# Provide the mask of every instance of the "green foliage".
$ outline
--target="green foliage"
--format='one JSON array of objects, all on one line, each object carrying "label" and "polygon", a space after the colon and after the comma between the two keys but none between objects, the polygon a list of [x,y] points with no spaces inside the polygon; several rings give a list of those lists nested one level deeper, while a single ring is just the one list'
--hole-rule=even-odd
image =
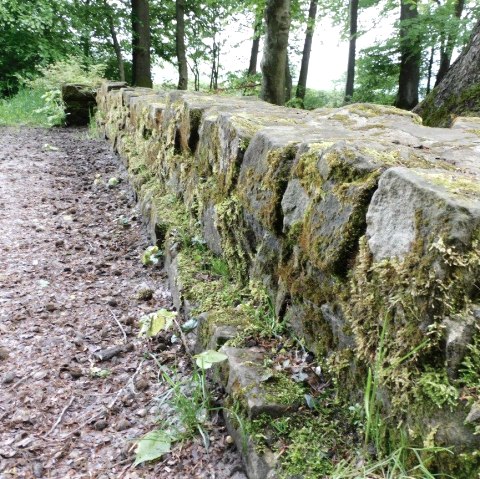
[{"label": "green foliage", "polygon": [[145,337],[150,338],[156,336],[160,331],[169,329],[172,325],[177,314],[176,312],[171,312],[162,308],[156,312],[140,317],[140,326],[139,337]]},{"label": "green foliage", "polygon": [[480,329],[477,325],[477,329],[473,339],[472,343],[468,345],[468,350],[461,367],[460,372],[459,383],[466,389],[464,395],[471,401],[480,399]]},{"label": "green foliage", "polygon": [[447,406],[452,409],[458,405],[458,393],[457,388],[450,383],[446,373],[446,371],[437,371],[429,369],[419,377],[418,383],[422,394],[437,407],[440,408]]},{"label": "green foliage", "polygon": [[147,248],[142,255],[141,260],[141,261],[144,266],[155,265],[159,263],[163,257],[163,252],[158,246],[154,245]]},{"label": "green foliage", "polygon": [[136,456],[134,466],[136,466],[144,462],[155,460],[159,458],[170,451],[172,442],[172,439],[168,433],[162,430],[155,430],[148,433],[139,440],[137,441]]},{"label": "green foliage", "polygon": [[10,98],[4,99],[0,99],[0,126],[36,126],[47,127],[51,125],[47,117],[42,111],[44,104],[43,93],[37,90],[25,89],[25,88],[18,91],[16,95]]},{"label": "green foliage", "polygon": [[196,365],[202,370],[206,370],[211,368],[215,364],[225,361],[227,358],[226,354],[213,350],[207,350],[193,357],[196,359]]}]

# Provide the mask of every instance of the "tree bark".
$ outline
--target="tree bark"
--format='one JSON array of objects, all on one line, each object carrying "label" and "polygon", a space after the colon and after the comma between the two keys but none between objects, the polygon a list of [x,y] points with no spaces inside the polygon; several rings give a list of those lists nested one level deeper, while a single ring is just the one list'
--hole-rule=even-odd
[{"label": "tree bark", "polygon": [[291,74],[289,58],[287,53],[286,63],[285,78],[285,102],[286,102],[290,101],[292,96],[293,82],[292,74]]},{"label": "tree bark", "polygon": [[[450,67],[451,59],[457,38],[458,35],[454,34],[450,34],[447,38],[445,43],[441,49],[440,56],[440,63],[436,78],[435,87],[439,84],[446,74]],[[455,4],[455,9],[454,14],[456,19],[460,20],[462,15],[465,4],[465,0],[457,0]]]},{"label": "tree bark", "polygon": [[318,0],[311,0],[310,3],[306,32],[302,57],[301,67],[295,96],[303,101],[305,97],[308,72],[313,36],[315,28],[315,23],[317,12]]},{"label": "tree bark", "polygon": [[456,116],[480,116],[480,22],[478,22],[473,31],[468,45],[456,61],[452,65],[440,84],[432,90],[422,103],[415,108],[414,112],[421,116],[425,125],[432,126],[449,127]]},{"label": "tree bark", "polygon": [[132,82],[134,86],[148,87],[152,88],[150,49],[150,29],[149,6],[149,0],[131,0],[132,12]]},{"label": "tree bark", "polygon": [[254,33],[251,50],[249,66],[248,71],[248,75],[255,75],[257,72],[257,68],[259,48],[260,43],[263,20],[262,16],[257,16],[255,20],[254,29]]},{"label": "tree bark", "polygon": [[399,86],[395,106],[403,109],[410,110],[418,104],[418,92],[420,80],[421,48],[420,40],[413,31],[418,15],[417,0],[401,0],[400,29],[400,44],[401,58],[400,65]]},{"label": "tree bark", "polygon": [[186,55],[185,36],[185,0],[176,0],[176,50],[178,65],[179,79],[177,88],[180,90],[187,90],[188,86],[188,67]]},{"label": "tree bark", "polygon": [[106,13],[113,46],[116,57],[119,73],[119,77],[120,81],[125,81],[125,73],[124,62],[121,47],[118,40],[114,23],[114,19],[112,10],[111,6],[107,2],[107,0],[104,0],[104,5],[106,9]]},{"label": "tree bark", "polygon": [[352,99],[354,91],[355,72],[356,56],[356,43],[358,28],[358,18],[359,0],[350,0],[349,7],[349,13],[350,35],[349,48],[347,72],[347,76],[344,102],[347,103]]},{"label": "tree bark", "polygon": [[268,0],[265,11],[266,33],[264,51],[264,55],[262,61],[262,83],[261,98],[266,101],[274,104],[281,105],[285,104],[286,70],[288,38],[291,20],[290,5],[290,0]]}]

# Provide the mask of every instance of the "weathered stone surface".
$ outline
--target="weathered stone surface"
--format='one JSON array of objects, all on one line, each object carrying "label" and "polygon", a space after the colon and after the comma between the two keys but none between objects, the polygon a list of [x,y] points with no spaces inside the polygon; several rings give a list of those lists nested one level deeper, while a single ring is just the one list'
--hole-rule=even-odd
[{"label": "weathered stone surface", "polygon": [[80,84],[64,84],[62,87],[62,99],[65,105],[66,120],[65,121],[67,126],[80,126],[87,125],[92,117],[94,116],[94,111],[96,108],[96,92],[93,88]]},{"label": "weathered stone surface", "polygon": [[438,170],[429,170],[398,168],[392,168],[381,177],[378,189],[374,195],[367,214],[367,236],[369,246],[376,262],[388,258],[401,258],[411,251],[418,240],[437,239],[444,237],[447,244],[452,244],[458,247],[467,246],[480,225],[480,184],[476,178]]},{"label": "weathered stone surface", "polygon": [[[285,319],[305,345],[332,366],[341,395],[364,390],[363,372],[374,367],[381,340],[382,322],[389,318],[388,335],[384,338],[390,363],[381,398],[387,414],[411,412],[410,428],[420,432],[438,426],[438,440],[467,451],[475,445],[463,423],[468,412],[459,406],[451,416],[424,408],[421,394],[413,394],[423,373],[432,370],[455,381],[461,373],[463,359],[470,350],[480,276],[479,240],[480,236],[480,141],[476,120],[460,120],[449,130],[421,126],[418,115],[379,105],[349,105],[340,109],[309,112],[277,107],[252,100],[183,92],[160,94],[154,90],[102,89],[99,94],[99,124],[126,162],[145,211],[153,241],[166,242],[166,264],[176,309],[199,319],[198,327],[187,335],[197,352],[207,348],[216,349],[247,325],[253,312],[242,308],[242,292],[223,279],[212,278],[205,263],[190,269],[196,255],[177,248],[176,241],[188,243],[174,224],[188,222],[194,230],[191,241],[201,233],[208,247],[228,265],[231,274],[245,286],[253,278],[252,288],[264,284],[279,320]],[[250,418],[264,412],[274,415],[284,414],[302,402],[301,394],[275,399],[274,387],[280,380],[263,368],[262,351],[223,348],[229,351],[229,361],[219,368],[229,393],[243,405]],[[263,477],[273,471],[251,447],[248,453],[251,473]],[[169,209],[175,202],[191,213],[189,220],[169,213]],[[201,301],[204,285],[220,307]]]},{"label": "weathered stone surface", "polygon": [[238,423],[234,415],[224,409],[223,414],[228,432],[232,437],[242,457],[248,477],[250,479],[276,479],[277,477],[275,470],[278,460],[271,450],[266,449],[261,453],[257,451],[255,442],[247,436]]},{"label": "weathered stone surface", "polygon": [[[297,409],[303,401],[303,395],[296,397],[292,396],[292,400],[281,400],[285,397],[291,399],[285,395],[288,391],[282,390],[277,393],[275,375],[272,371],[264,367],[264,351],[258,348],[236,348],[224,346],[220,350],[228,356],[227,363],[222,366],[222,376],[227,393],[241,402],[246,407],[248,419],[254,419],[264,414],[274,417],[282,416],[287,412]],[[295,384],[291,379],[292,389]]]}]

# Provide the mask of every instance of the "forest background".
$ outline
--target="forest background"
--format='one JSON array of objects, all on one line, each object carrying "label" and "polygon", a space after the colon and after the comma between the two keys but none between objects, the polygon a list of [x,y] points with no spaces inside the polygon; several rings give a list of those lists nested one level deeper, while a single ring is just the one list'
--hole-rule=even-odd
[{"label": "forest background", "polygon": [[[0,5],[0,97],[9,98],[16,96],[19,103],[36,106],[35,112],[50,113],[49,122],[56,123],[59,117],[51,107],[59,100],[47,80],[88,81],[101,77],[123,80],[138,86],[150,86],[157,78],[167,88],[206,90],[243,95],[259,95],[274,103],[303,108],[334,107],[351,101],[390,104],[411,110],[444,76],[454,58],[465,45],[480,14],[480,4],[475,0],[251,0],[240,2],[236,0],[31,0],[3,0]],[[286,60],[273,59],[274,67],[285,64],[280,75],[271,80],[278,93],[266,92],[265,71],[268,67],[268,53],[283,41],[288,43]],[[276,39],[276,45],[264,45],[265,31],[273,26],[287,31],[270,36]],[[334,78],[331,89],[317,90],[306,85],[327,85]],[[348,43],[348,48],[334,48],[341,42]]]}]

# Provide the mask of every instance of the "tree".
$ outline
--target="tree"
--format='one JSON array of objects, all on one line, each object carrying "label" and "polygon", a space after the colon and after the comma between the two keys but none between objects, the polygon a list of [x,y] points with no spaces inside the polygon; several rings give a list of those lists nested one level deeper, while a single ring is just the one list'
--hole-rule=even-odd
[{"label": "tree", "polygon": [[356,43],[358,28],[358,18],[359,0],[350,0],[349,5],[349,19],[350,33],[349,48],[347,72],[347,76],[345,94],[345,102],[350,102],[354,92],[355,73],[356,53]]},{"label": "tree", "polygon": [[150,51],[151,42],[150,29],[149,0],[131,0],[132,12],[131,11],[132,21],[132,61],[133,65],[132,78],[132,83],[137,86],[146,87],[152,87]]},{"label": "tree", "polygon": [[186,55],[185,38],[185,0],[176,0],[176,50],[178,65],[179,79],[177,88],[180,90],[187,90],[188,86],[188,67]]},{"label": "tree", "polygon": [[400,27],[400,46],[401,58],[400,63],[399,86],[395,106],[403,109],[410,110],[418,104],[418,93],[420,81],[421,51],[421,39],[417,28],[418,12],[417,0],[401,0]]},{"label": "tree", "polygon": [[454,14],[453,18],[456,20],[456,24],[453,29],[450,29],[445,38],[445,35],[442,36],[442,42],[440,52],[440,63],[436,78],[435,86],[437,86],[444,77],[449,69],[453,51],[458,37],[458,22],[460,21],[465,5],[465,0],[455,0],[454,5]]},{"label": "tree", "polygon": [[308,15],[306,32],[302,57],[301,66],[298,83],[295,96],[303,101],[305,97],[306,88],[309,64],[313,37],[317,12],[318,0],[311,0]]},{"label": "tree", "polygon": [[259,13],[257,12],[255,17],[253,37],[250,58],[248,71],[248,75],[256,75],[257,71],[258,56],[260,43],[263,27],[263,13]]},{"label": "tree", "polygon": [[105,13],[111,37],[113,49],[116,57],[119,74],[119,78],[121,81],[125,81],[125,69],[121,46],[118,40],[113,9],[108,3],[107,0],[103,0],[103,4],[105,9]]},{"label": "tree", "polygon": [[285,104],[286,74],[287,50],[290,25],[291,21],[290,6],[290,0],[268,0],[265,11],[266,36],[264,50],[264,55],[262,61],[262,83],[261,98],[265,101],[279,105]]},{"label": "tree", "polygon": [[424,124],[431,126],[439,126],[446,127],[450,126],[453,118],[460,115],[480,116],[480,61],[480,20],[472,32],[470,42],[459,57],[453,64],[443,79],[414,111],[422,116]]}]

